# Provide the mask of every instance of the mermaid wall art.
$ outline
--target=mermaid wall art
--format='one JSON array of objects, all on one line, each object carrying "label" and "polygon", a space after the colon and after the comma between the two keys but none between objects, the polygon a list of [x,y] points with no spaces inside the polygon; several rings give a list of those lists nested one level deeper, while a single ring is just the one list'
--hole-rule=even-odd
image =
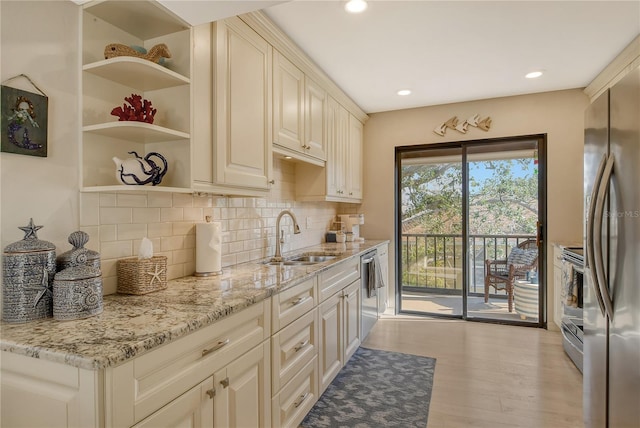
[{"label": "mermaid wall art", "polygon": [[1,151],[11,153],[43,157],[47,157],[47,129],[48,97],[2,85],[1,90]]}]

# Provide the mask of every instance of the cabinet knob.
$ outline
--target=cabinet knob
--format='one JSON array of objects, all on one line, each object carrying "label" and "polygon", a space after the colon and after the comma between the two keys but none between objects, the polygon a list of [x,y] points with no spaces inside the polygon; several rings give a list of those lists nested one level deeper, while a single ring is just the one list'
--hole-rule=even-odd
[{"label": "cabinet knob", "polygon": [[229,379],[227,376],[226,378],[221,381],[220,380],[220,384],[224,387],[222,388],[227,388],[229,385],[230,384]]},{"label": "cabinet knob", "polygon": [[273,179],[268,182],[268,183],[273,185],[274,183],[275,185],[275,180]]},{"label": "cabinet knob", "polygon": [[212,388],[212,389],[206,391],[206,394],[210,397],[208,398],[213,399],[215,395],[216,394],[215,389]]}]

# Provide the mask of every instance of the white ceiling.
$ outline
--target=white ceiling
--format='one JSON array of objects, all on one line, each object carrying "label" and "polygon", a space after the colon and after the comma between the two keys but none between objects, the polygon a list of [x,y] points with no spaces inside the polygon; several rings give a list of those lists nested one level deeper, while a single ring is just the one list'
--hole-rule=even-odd
[{"label": "white ceiling", "polygon": [[[343,0],[252,0],[158,0],[193,25],[213,21],[260,8],[287,34],[359,105],[368,113],[522,94],[585,87],[640,33],[640,0],[610,1],[540,1],[495,1],[369,0],[367,11],[356,15],[345,13]],[[525,79],[524,74],[537,69],[545,69],[545,74],[539,79]],[[411,95],[401,98],[395,92],[406,88],[412,91]]]},{"label": "white ceiling", "polygon": [[[262,10],[292,39],[359,105],[368,113],[513,95],[585,87],[640,33],[640,0],[622,1],[370,1],[367,11],[357,15],[347,14],[344,10],[344,1],[310,1],[300,0],[281,3]],[[525,73],[544,68],[545,74],[537,79],[524,79]],[[405,97],[396,96],[397,90],[411,88],[412,94]]]}]

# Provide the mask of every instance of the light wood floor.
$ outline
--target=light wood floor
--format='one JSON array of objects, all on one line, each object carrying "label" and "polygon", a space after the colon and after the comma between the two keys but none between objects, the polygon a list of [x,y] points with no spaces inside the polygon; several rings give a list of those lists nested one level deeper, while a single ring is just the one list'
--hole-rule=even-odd
[{"label": "light wood floor", "polygon": [[427,428],[454,427],[502,427],[567,428],[582,427],[582,375],[562,350],[561,333],[534,328],[507,326],[455,320],[400,318],[380,318],[362,345],[366,347],[432,357],[437,359]]}]

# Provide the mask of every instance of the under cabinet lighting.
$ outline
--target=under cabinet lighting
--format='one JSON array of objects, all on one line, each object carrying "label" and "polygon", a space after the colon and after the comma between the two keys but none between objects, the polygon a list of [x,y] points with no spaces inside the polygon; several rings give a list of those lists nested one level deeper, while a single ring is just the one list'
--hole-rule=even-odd
[{"label": "under cabinet lighting", "polygon": [[349,0],[345,5],[345,10],[350,13],[358,13],[362,12],[367,9],[367,4],[365,0]]},{"label": "under cabinet lighting", "polygon": [[537,78],[541,76],[542,76],[543,72],[541,71],[532,71],[534,72],[527,73],[525,76],[526,78],[531,79]]},{"label": "under cabinet lighting", "polygon": [[398,95],[402,96],[406,96],[411,94],[411,90],[407,89],[402,89],[397,92]]}]

